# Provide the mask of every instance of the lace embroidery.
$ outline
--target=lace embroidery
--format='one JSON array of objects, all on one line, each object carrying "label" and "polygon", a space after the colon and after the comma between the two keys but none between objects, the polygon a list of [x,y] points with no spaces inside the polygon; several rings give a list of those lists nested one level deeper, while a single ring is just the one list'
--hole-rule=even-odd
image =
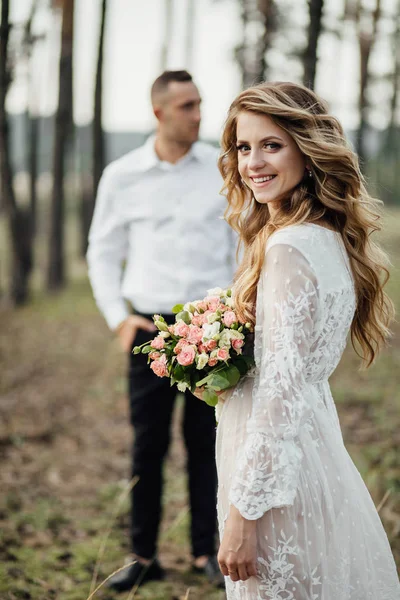
[{"label": "lace embroidery", "polygon": [[[266,560],[263,558],[259,557],[258,562],[265,567],[260,576],[261,581],[259,585],[260,592],[265,592],[264,598],[270,600],[296,600],[296,592],[299,585],[303,585],[295,574],[295,563],[290,561],[300,553],[300,550],[296,544],[293,544],[293,535],[286,539],[285,533],[281,531],[277,548],[270,547],[272,555]],[[311,575],[311,587],[314,588],[321,585],[320,577],[315,576],[316,568]],[[309,600],[318,600],[319,596],[313,589]]]},{"label": "lace embroidery", "polygon": [[[281,289],[283,294],[276,293],[274,286],[266,298],[265,312],[262,316],[267,337],[263,339],[263,330],[256,331],[257,345],[255,351],[256,363],[259,369],[253,392],[253,411],[247,427],[248,434],[243,453],[239,458],[238,471],[230,493],[230,500],[247,519],[257,519],[272,507],[283,506],[293,503],[297,488],[302,454],[296,440],[301,425],[310,420],[311,412],[306,401],[305,389],[307,384],[304,378],[309,358],[309,345],[313,330],[313,314],[318,310],[318,295],[315,285],[315,276],[302,260],[301,269],[295,264],[286,275]],[[276,258],[273,253],[272,266]],[[274,271],[271,275],[274,284]]]}]

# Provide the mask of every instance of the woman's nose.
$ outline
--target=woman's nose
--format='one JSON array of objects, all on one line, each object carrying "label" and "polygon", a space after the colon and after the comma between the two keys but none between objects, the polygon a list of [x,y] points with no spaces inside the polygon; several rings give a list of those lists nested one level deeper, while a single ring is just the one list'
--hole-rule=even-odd
[{"label": "woman's nose", "polygon": [[256,170],[264,167],[265,163],[262,153],[259,149],[255,149],[251,151],[251,152],[248,165],[249,169],[253,169]]}]

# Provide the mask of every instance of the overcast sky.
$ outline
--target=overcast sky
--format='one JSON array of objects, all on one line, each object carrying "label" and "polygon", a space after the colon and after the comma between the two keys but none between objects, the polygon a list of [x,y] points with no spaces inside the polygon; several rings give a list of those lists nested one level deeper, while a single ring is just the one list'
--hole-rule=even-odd
[{"label": "overcast sky", "polygon": [[[161,49],[165,19],[164,0],[109,0],[108,5],[104,74],[104,127],[110,130],[150,130],[154,124],[149,102],[149,87],[160,71]],[[203,96],[203,114],[202,137],[218,137],[230,102],[240,90],[240,73],[233,57],[234,48],[241,40],[240,10],[238,0],[195,0],[196,12],[196,25],[194,35],[194,58],[191,70]],[[320,57],[316,90],[329,101],[332,110],[342,121],[346,129],[357,125],[358,51],[351,26],[341,29],[342,39],[325,32],[319,47]],[[75,121],[80,124],[89,122],[92,116],[94,75],[101,0],[75,0],[76,6],[74,73]],[[34,56],[36,67],[35,71],[36,95],[30,94],[29,99],[31,106],[43,114],[50,114],[56,106],[59,38],[59,20],[43,7],[35,22],[35,31],[47,34],[44,42],[39,42]],[[168,69],[188,68],[185,58],[185,23],[187,0],[174,0],[174,24],[171,49],[168,59]],[[307,0],[279,0],[279,5],[289,26],[290,35],[280,40],[280,46],[302,42],[302,26],[307,20]],[[372,69],[379,74],[390,72],[392,65],[392,54],[389,42],[393,20],[382,21],[378,42],[372,60]],[[300,81],[301,72],[295,60],[282,59],[283,53],[274,50],[269,57],[272,78]],[[8,109],[14,113],[24,110],[28,98],[25,72],[21,66],[8,98]],[[373,124],[384,127],[387,114],[389,86],[383,81],[374,90],[377,108],[372,115]],[[21,22],[26,18],[32,0],[12,0],[12,21]],[[326,23],[335,23],[342,10],[343,0],[326,0]],[[397,0],[382,0],[384,10],[392,12]]]}]

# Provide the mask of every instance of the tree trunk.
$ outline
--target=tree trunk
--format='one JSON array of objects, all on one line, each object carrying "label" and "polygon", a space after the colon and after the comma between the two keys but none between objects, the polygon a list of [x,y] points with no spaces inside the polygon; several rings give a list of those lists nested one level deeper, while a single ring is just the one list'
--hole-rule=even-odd
[{"label": "tree trunk", "polygon": [[18,209],[13,187],[10,153],[8,121],[5,106],[6,97],[10,82],[10,74],[8,68],[8,46],[10,26],[9,21],[9,0],[2,0],[1,7],[0,46],[0,173],[4,206],[9,222],[12,258],[11,273],[11,298],[16,305],[24,303],[28,297],[28,282],[32,265],[31,246],[31,226],[29,213]]},{"label": "tree trunk", "polygon": [[394,68],[392,76],[392,94],[390,108],[390,119],[388,129],[388,137],[391,142],[395,142],[395,135],[397,123],[396,120],[396,116],[398,105],[400,82],[400,0],[398,0],[397,6],[396,27],[393,36],[393,44],[392,44],[394,60]]},{"label": "tree trunk", "polygon": [[380,155],[378,163],[378,180],[380,184],[380,196],[384,201],[393,202],[398,197],[400,190],[400,178],[399,174],[400,170],[397,166],[400,162],[399,124],[397,118],[400,87],[400,0],[398,0],[394,17],[396,25],[393,35],[392,42],[392,46],[394,65],[390,80],[392,91],[390,106],[390,117]]},{"label": "tree trunk", "polygon": [[257,8],[261,18],[260,20],[263,26],[263,31],[259,39],[256,52],[257,52],[256,66],[256,78],[257,82],[265,81],[268,77],[268,66],[266,54],[270,46],[271,38],[270,40],[271,34],[276,28],[275,15],[275,8],[273,0],[257,0]]},{"label": "tree trunk", "polygon": [[53,155],[53,185],[51,207],[51,214],[47,284],[49,290],[60,289],[65,283],[64,231],[65,205],[64,188],[65,160],[67,144],[72,132],[72,67],[74,0],[64,0],[62,4],[62,23],[61,46],[59,69],[59,96],[55,122],[55,135]]},{"label": "tree trunk", "polygon": [[[239,64],[242,74],[242,86],[244,89],[265,80],[268,75],[268,68],[266,56],[268,48],[270,47],[271,35],[276,26],[276,7],[273,0],[241,0],[241,6],[242,10],[241,14],[243,37],[242,44],[235,48],[235,57]],[[250,36],[248,30],[250,26],[258,32],[259,32],[256,41],[249,45],[248,41]]]},{"label": "tree trunk", "polygon": [[104,134],[102,126],[102,110],[103,88],[103,65],[104,43],[105,24],[107,5],[107,0],[102,0],[101,18],[99,40],[96,75],[94,106],[93,133],[93,166],[94,188],[94,195],[96,195],[99,182],[105,166],[105,147]]},{"label": "tree trunk", "polygon": [[359,156],[361,166],[365,165],[366,159],[365,136],[368,125],[368,120],[367,115],[368,111],[367,92],[369,81],[369,62],[371,53],[376,37],[380,13],[381,0],[376,0],[375,8],[370,16],[372,21],[370,31],[366,31],[363,27],[363,23],[365,18],[365,13],[362,4],[362,0],[358,0],[357,11],[357,22],[358,38],[360,54],[360,84],[358,104],[360,118],[356,141],[356,150]]},{"label": "tree trunk", "polygon": [[28,167],[29,177],[30,181],[29,186],[29,203],[31,220],[32,242],[32,257],[33,255],[33,241],[36,231],[37,203],[37,193],[36,186],[38,171],[39,128],[38,105],[34,79],[34,65],[32,59],[32,53],[36,42],[43,39],[44,35],[33,35],[33,22],[39,6],[39,0],[33,0],[29,17],[24,26],[24,35],[22,43],[22,51],[25,56],[28,73],[28,96],[26,118],[27,135],[26,139],[27,157],[26,163]]},{"label": "tree trunk", "polygon": [[98,185],[105,166],[105,142],[104,133],[102,125],[103,75],[103,66],[104,44],[105,28],[107,5],[107,0],[102,0],[100,26],[94,97],[94,114],[92,132],[92,163],[93,167],[92,174],[86,177],[85,173],[81,173],[81,189],[80,226],[81,234],[80,253],[83,258],[86,254],[88,243],[88,235],[93,214]]},{"label": "tree trunk", "polygon": [[32,114],[29,119],[29,133],[28,146],[29,150],[28,163],[30,187],[30,206],[32,229],[32,235],[36,235],[37,219],[37,191],[36,187],[38,174],[38,157],[39,135],[39,118]]},{"label": "tree trunk", "polygon": [[246,60],[246,46],[247,34],[248,16],[247,5],[246,0],[240,0],[241,8],[242,39],[242,42],[236,46],[234,52],[235,58],[239,66],[241,73],[241,78],[242,80],[241,85],[242,89],[246,89],[250,84],[247,83],[248,78]]},{"label": "tree trunk", "polygon": [[188,71],[191,71],[193,64],[194,33],[195,29],[195,5],[194,0],[187,0],[187,12],[186,35],[185,54],[186,58],[186,67]]},{"label": "tree trunk", "polygon": [[169,47],[170,47],[172,31],[173,13],[173,0],[164,0],[165,10],[165,22],[164,37],[161,50],[161,72],[167,69],[168,63]]},{"label": "tree trunk", "polygon": [[322,16],[324,0],[308,0],[309,12],[309,16],[308,39],[307,46],[304,53],[303,62],[304,68],[303,81],[304,85],[314,90],[317,64],[317,51],[319,38],[322,30]]}]

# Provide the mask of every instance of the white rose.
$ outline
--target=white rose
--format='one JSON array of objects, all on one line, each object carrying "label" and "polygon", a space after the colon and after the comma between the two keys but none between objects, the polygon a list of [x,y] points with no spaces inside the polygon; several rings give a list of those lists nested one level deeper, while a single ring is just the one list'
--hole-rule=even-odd
[{"label": "white rose", "polygon": [[196,306],[193,302],[189,302],[185,304],[183,310],[193,314],[196,310],[197,307]]},{"label": "white rose", "polygon": [[202,340],[203,342],[212,339],[218,334],[219,334],[220,324],[219,322],[215,322],[215,323],[203,325],[203,335]]},{"label": "white rose", "polygon": [[225,292],[222,288],[218,287],[215,288],[207,290],[207,296],[221,296],[225,294]]},{"label": "white rose", "polygon": [[207,364],[209,359],[209,356],[205,353],[200,353],[196,358],[196,368],[200,370],[204,368]]},{"label": "white rose", "polygon": [[244,334],[239,331],[231,329],[226,331],[230,332],[229,333],[230,339],[243,339],[244,341]]},{"label": "white rose", "polygon": [[226,297],[225,302],[226,306],[230,308],[234,308],[234,302],[232,298],[233,297]]},{"label": "white rose", "polygon": [[222,347],[230,347],[231,341],[231,339],[230,330],[224,329],[220,335],[219,346]]},{"label": "white rose", "polygon": [[179,391],[184,392],[189,388],[189,385],[185,382],[183,381],[181,381],[177,383],[177,387]]},{"label": "white rose", "polygon": [[162,338],[166,338],[170,337],[171,334],[169,332],[165,331],[161,331],[159,334]]},{"label": "white rose", "polygon": [[218,320],[219,322],[220,316],[216,313],[212,313],[208,315],[207,316],[207,321],[210,325]]}]

